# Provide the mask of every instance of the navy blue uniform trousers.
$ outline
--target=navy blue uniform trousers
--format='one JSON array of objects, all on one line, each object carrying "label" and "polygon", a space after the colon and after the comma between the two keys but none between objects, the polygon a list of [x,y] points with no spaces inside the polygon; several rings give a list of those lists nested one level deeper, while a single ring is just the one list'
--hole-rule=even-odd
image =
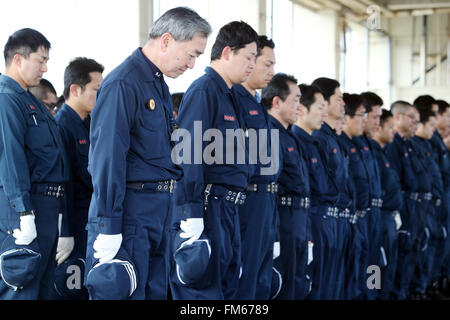
[{"label": "navy blue uniform trousers", "polygon": [[[38,236],[34,241],[38,241],[39,250],[41,257],[38,274],[34,279],[21,290],[15,291],[8,287],[4,282],[0,280],[0,300],[7,300],[12,299],[17,300],[21,299],[25,300],[50,299],[54,298],[53,282],[54,272],[56,265],[55,259],[58,236],[58,216],[62,209],[64,198],[57,198],[34,194],[30,193],[31,201],[36,213],[35,218],[36,229]],[[8,236],[8,232],[12,232],[16,228],[20,229],[18,214],[11,209],[6,214],[2,215],[2,219],[0,219],[0,244]],[[0,207],[9,208],[9,203],[2,188],[0,190]]]},{"label": "navy blue uniform trousers", "polygon": [[236,299],[245,299],[243,300],[255,299],[260,300],[269,299],[272,279],[273,253],[273,246],[277,229],[277,219],[276,198],[275,194],[264,192],[247,192],[247,197],[245,202],[239,210],[239,215],[242,246],[242,275],[239,284],[239,290]]},{"label": "navy blue uniform trousers", "polygon": [[[168,192],[157,192],[145,190],[136,190],[127,188],[123,205],[122,242],[121,247],[125,250],[136,267],[137,283],[137,287],[135,291],[129,299],[136,300],[162,300],[167,299],[167,294],[169,271],[169,234],[171,218],[171,207],[172,194]],[[89,221],[87,226],[88,234],[86,269],[90,270],[97,261],[93,256],[94,252],[93,248],[93,244],[99,232],[98,223],[95,221]]]}]

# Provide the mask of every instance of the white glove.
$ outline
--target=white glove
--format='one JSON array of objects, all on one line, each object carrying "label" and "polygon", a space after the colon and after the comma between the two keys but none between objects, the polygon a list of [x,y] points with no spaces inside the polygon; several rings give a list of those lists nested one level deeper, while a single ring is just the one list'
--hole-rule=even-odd
[{"label": "white glove", "polygon": [[188,238],[190,239],[184,242],[188,245],[193,243],[194,241],[198,240],[204,229],[204,225],[203,218],[189,218],[186,220],[181,220],[180,225],[181,230],[183,231],[180,235],[181,238]]},{"label": "white glove", "polygon": [[313,249],[314,243],[312,241],[308,241],[308,254],[307,265],[308,265],[312,262],[314,258],[313,257]]},{"label": "white glove", "polygon": [[18,245],[29,245],[37,236],[37,234],[35,222],[35,216],[33,215],[28,215],[24,216],[20,216],[20,229],[14,229],[13,234],[14,238],[16,238],[15,243]]},{"label": "white glove", "polygon": [[273,249],[273,259],[275,259],[279,257],[280,255],[280,242],[274,242]]},{"label": "white glove", "polygon": [[56,255],[56,260],[58,265],[65,261],[70,255],[72,251],[74,248],[74,237],[59,237],[57,246]]},{"label": "white glove", "polygon": [[396,213],[394,217],[394,218],[396,225],[396,230],[398,231],[400,228],[402,224],[402,221],[399,213]]},{"label": "white glove", "polygon": [[99,259],[99,263],[105,263],[111,261],[116,255],[120,248],[122,241],[122,234],[116,234],[112,235],[104,234],[99,234],[94,242],[93,247],[95,251],[94,258]]}]

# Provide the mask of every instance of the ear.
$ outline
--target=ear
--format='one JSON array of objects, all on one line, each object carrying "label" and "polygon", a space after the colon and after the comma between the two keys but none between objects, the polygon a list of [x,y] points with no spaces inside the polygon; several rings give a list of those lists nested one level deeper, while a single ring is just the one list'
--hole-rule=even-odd
[{"label": "ear", "polygon": [[161,36],[159,40],[160,41],[160,45],[162,52],[166,52],[170,44],[173,39],[172,35],[169,33],[167,32],[162,35]]},{"label": "ear", "polygon": [[21,67],[22,63],[22,62],[24,58],[23,56],[17,53],[16,53],[13,58],[12,63],[18,67]]},{"label": "ear", "polygon": [[279,96],[275,96],[272,101],[272,108],[275,110],[279,111],[281,109],[281,105],[282,101],[280,97]]},{"label": "ear", "polygon": [[227,46],[222,50],[221,58],[222,57],[225,61],[229,61],[231,57],[232,53],[232,51],[231,47]]},{"label": "ear", "polygon": [[81,87],[77,84],[72,84],[69,89],[70,95],[70,97],[79,97],[81,94]]}]

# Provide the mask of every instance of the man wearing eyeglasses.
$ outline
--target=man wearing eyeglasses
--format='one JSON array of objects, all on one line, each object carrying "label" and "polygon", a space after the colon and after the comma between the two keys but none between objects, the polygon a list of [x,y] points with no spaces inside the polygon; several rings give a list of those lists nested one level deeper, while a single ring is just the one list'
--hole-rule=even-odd
[{"label": "man wearing eyeglasses", "polygon": [[405,300],[408,293],[410,281],[412,275],[410,265],[412,261],[413,249],[413,245],[416,239],[416,204],[418,200],[418,187],[419,182],[416,178],[412,163],[411,147],[407,139],[411,137],[415,134],[416,122],[415,112],[411,104],[405,101],[396,101],[391,106],[391,111],[394,117],[394,141],[385,147],[387,157],[391,166],[397,173],[400,179],[401,187],[403,195],[403,206],[400,211],[400,215],[402,223],[401,227],[398,231],[398,253],[397,268],[392,295],[393,299]]},{"label": "man wearing eyeglasses", "polygon": [[354,195],[351,209],[352,237],[347,258],[346,271],[347,273],[344,297],[347,299],[366,299],[367,291],[366,279],[369,256],[368,247],[368,240],[369,236],[367,210],[369,206],[370,196],[370,186],[368,173],[364,165],[363,153],[359,149],[354,140],[362,135],[367,121],[367,114],[363,105],[361,96],[357,94],[352,94],[344,93],[343,98],[345,105],[345,122],[342,133],[339,137],[339,142],[342,147],[343,152],[348,156],[349,165],[350,187],[353,187]]},{"label": "man wearing eyeglasses", "polygon": [[55,116],[56,115],[55,108],[57,101],[57,96],[56,91],[51,82],[46,79],[42,78],[38,86],[30,88],[29,91],[44,104],[53,116]]}]

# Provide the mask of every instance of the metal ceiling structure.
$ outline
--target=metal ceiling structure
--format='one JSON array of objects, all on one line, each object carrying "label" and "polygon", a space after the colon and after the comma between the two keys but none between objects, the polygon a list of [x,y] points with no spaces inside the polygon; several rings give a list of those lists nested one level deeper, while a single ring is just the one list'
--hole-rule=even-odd
[{"label": "metal ceiling structure", "polygon": [[370,13],[367,9],[372,6],[376,6],[380,11],[382,16],[387,17],[405,16],[412,15],[417,16],[450,13],[450,1],[438,0],[393,0],[389,1],[385,0],[291,0],[294,2],[314,11],[318,11],[326,9],[333,9],[340,12],[349,19],[355,21],[360,21],[367,18]]}]

